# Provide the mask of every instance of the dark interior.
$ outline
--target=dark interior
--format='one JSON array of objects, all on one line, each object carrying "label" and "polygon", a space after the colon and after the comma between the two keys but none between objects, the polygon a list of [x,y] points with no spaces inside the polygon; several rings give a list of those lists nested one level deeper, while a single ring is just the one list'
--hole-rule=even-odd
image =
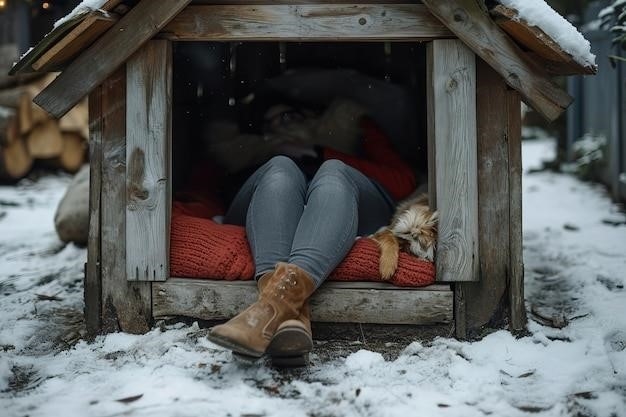
[{"label": "dark interior", "polygon": [[185,188],[195,166],[208,163],[207,141],[211,140],[207,131],[208,124],[216,120],[228,120],[236,123],[242,133],[258,134],[262,128],[262,114],[269,104],[283,101],[313,109],[324,109],[334,97],[346,98],[360,103],[388,136],[396,148],[414,168],[421,183],[426,180],[427,164],[426,137],[426,89],[425,45],[417,43],[365,43],[235,42],[181,42],[174,43],[173,124],[173,193]]}]

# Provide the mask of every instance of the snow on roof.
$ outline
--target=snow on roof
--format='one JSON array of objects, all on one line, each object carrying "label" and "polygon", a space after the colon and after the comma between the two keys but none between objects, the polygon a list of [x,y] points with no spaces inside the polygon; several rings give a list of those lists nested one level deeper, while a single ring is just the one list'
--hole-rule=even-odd
[{"label": "snow on roof", "polygon": [[595,65],[595,55],[591,53],[591,45],[575,27],[553,9],[543,0],[498,0],[501,4],[517,11],[520,18],[524,20],[530,25],[538,27],[555,41],[566,52],[572,56],[574,60],[584,66]]},{"label": "snow on roof", "polygon": [[83,13],[99,9],[105,4],[107,0],[84,0],[79,4],[67,15],[63,17],[54,23],[54,29],[67,21],[80,14]]}]

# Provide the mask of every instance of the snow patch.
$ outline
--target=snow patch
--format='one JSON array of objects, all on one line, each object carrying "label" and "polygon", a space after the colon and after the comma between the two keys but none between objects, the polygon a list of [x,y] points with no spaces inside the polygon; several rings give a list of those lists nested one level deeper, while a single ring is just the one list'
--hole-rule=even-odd
[{"label": "snow patch", "polygon": [[557,42],[562,49],[573,57],[580,64],[586,66],[595,66],[595,55],[591,53],[591,45],[577,29],[573,25],[560,15],[543,0],[497,0],[506,7],[517,10],[520,18],[526,21],[529,25],[536,26]]},{"label": "snow patch", "polygon": [[92,11],[100,9],[108,0],[84,0],[79,4],[67,15],[60,19],[55,22],[53,27],[55,28],[59,26],[77,16],[83,13]]},{"label": "snow patch", "polygon": [[[534,131],[535,140],[523,141],[523,217],[526,308],[529,336],[516,338],[506,331],[498,331],[477,342],[464,342],[449,338],[411,342],[396,358],[384,357],[362,341],[359,351],[330,360],[321,360],[316,353],[320,346],[316,344],[310,368],[291,372],[278,372],[262,361],[252,364],[237,361],[230,352],[207,341],[207,329],[194,324],[160,325],[142,336],[119,333],[98,336],[93,342],[71,339],[82,330],[84,249],[60,243],[54,232],[53,214],[70,178],[52,176],[0,188],[0,409],[7,416],[193,416],[260,415],[268,417],[321,416],[465,416],[553,417],[579,415],[603,417],[623,416],[626,387],[626,226],[618,225],[626,216],[611,202],[602,186],[581,182],[572,176],[551,172],[528,173],[544,159],[555,157],[556,140]],[[57,301],[40,299],[37,295],[56,295]]]},{"label": "snow patch", "polygon": [[345,361],[345,364],[347,368],[353,371],[360,370],[367,370],[379,365],[385,362],[384,358],[380,353],[364,350],[360,350],[348,356]]}]

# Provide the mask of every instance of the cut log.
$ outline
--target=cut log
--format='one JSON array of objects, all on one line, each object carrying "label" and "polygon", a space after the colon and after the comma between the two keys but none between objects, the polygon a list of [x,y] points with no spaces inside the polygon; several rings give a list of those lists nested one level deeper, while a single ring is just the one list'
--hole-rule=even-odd
[{"label": "cut log", "polygon": [[22,136],[27,135],[32,129],[35,126],[50,119],[49,114],[32,102],[33,98],[42,90],[54,79],[54,75],[46,75],[29,84],[16,86],[12,88],[0,91],[0,106],[14,109],[19,123],[19,131]]},{"label": "cut log", "polygon": [[88,108],[87,101],[84,100],[78,104],[64,116],[59,121],[59,126],[61,131],[66,132],[79,133],[84,139],[88,139],[89,135],[88,116]]},{"label": "cut log", "polygon": [[0,106],[7,107],[15,109],[19,106],[20,99],[24,91],[22,88],[11,88],[13,89],[0,90]]},{"label": "cut log", "polygon": [[28,135],[26,141],[28,151],[33,158],[45,159],[48,158],[54,158],[61,155],[63,148],[63,138],[57,121],[53,119],[50,119],[34,127]]},{"label": "cut log", "polygon": [[20,99],[18,105],[17,113],[19,121],[19,131],[21,135],[26,135],[32,129],[33,125],[33,114],[32,109],[33,105],[31,96],[25,92],[20,96]]},{"label": "cut log", "polygon": [[0,179],[5,180],[16,180],[25,176],[30,170],[32,166],[33,160],[29,154],[22,140],[17,140],[4,147],[0,145]]},{"label": "cut log", "polygon": [[78,171],[84,163],[86,158],[87,143],[80,133],[72,132],[62,132],[63,144],[63,148],[61,153],[57,159],[58,166],[67,172],[74,173]]},{"label": "cut log", "polygon": [[[50,120],[53,120],[47,112],[37,105],[33,103],[31,107],[31,118],[33,126],[44,123]],[[28,99],[32,102],[32,98]],[[57,124],[56,119],[54,119]]]},{"label": "cut log", "polygon": [[13,109],[2,107],[0,107],[0,146],[7,146],[17,140],[19,136],[18,131],[18,123],[17,118]]}]

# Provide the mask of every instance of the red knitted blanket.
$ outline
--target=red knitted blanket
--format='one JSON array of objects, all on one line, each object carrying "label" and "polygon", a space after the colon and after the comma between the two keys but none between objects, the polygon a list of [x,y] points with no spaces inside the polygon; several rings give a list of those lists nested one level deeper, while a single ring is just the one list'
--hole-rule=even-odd
[{"label": "red knitted blanket", "polygon": [[[170,275],[176,277],[233,280],[249,280],[253,278],[254,264],[243,227],[216,223],[211,218],[222,211],[218,204],[209,200],[189,202],[174,202],[172,213],[170,252]],[[381,281],[378,268],[379,251],[375,242],[368,238],[359,238],[355,243],[351,250],[338,267],[334,270],[329,279],[343,281]],[[434,284],[435,269],[432,263],[401,252],[398,268],[390,283],[400,286],[416,287]]]}]

